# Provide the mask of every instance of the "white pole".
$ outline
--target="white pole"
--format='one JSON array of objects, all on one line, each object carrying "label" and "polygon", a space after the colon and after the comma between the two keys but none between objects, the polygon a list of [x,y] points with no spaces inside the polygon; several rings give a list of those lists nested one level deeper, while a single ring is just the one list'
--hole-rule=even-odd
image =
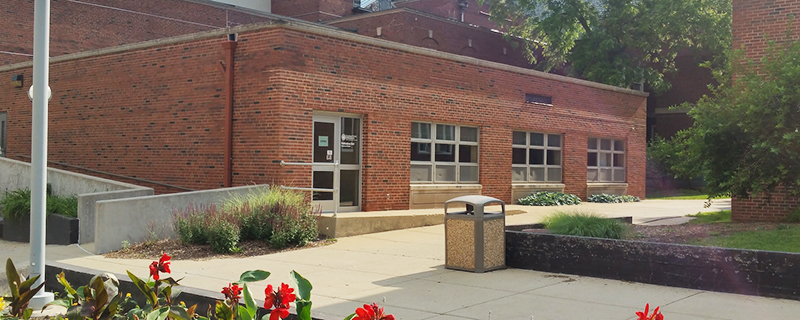
[{"label": "white pole", "polygon": [[[49,82],[49,40],[50,18],[50,0],[35,0],[34,25],[33,76],[33,86],[31,90],[31,99],[33,103],[32,120],[31,188],[30,261],[30,277],[41,275],[34,286],[38,286],[44,281],[45,261],[45,220],[47,172],[47,136],[48,102],[50,93]],[[30,307],[38,311],[46,304],[54,300],[53,293],[45,292],[42,288],[33,298],[30,302]]]}]

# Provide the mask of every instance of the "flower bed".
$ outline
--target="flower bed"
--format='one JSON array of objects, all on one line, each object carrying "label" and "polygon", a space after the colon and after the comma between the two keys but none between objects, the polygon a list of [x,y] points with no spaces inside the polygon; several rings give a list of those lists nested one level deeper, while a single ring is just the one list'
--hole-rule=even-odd
[{"label": "flower bed", "polygon": [[571,274],[678,287],[800,300],[800,254],[765,251],[730,249],[685,245],[556,235],[506,230],[506,263],[509,267],[547,272]]}]

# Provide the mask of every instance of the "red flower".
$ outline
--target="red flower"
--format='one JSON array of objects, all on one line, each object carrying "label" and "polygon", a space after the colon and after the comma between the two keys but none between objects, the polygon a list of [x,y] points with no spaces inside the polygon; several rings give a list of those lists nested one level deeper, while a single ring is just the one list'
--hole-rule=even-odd
[{"label": "red flower", "polygon": [[351,320],[395,320],[395,317],[392,315],[384,315],[384,309],[379,307],[375,302],[371,305],[366,304],[361,308],[356,309],[356,316]]},{"label": "red flower", "polygon": [[637,320],[662,320],[664,319],[663,315],[658,311],[660,307],[656,307],[651,315],[648,315],[649,309],[649,303],[648,303],[645,308],[644,312],[638,311],[636,313],[637,317],[638,316]]},{"label": "red flower", "polygon": [[225,295],[226,299],[230,300],[233,304],[238,304],[239,299],[241,298],[240,294],[242,293],[243,287],[239,287],[238,284],[235,284],[231,285],[230,282],[228,287],[223,287],[222,292]]},{"label": "red flower", "polygon": [[151,277],[155,280],[160,280],[159,272],[171,273],[170,268],[170,261],[171,257],[164,252],[162,256],[158,262],[153,261],[149,267]]},{"label": "red flower", "polygon": [[270,320],[283,319],[289,315],[289,303],[296,301],[296,295],[292,292],[295,291],[286,284],[282,282],[280,289],[273,291],[272,285],[268,285],[265,291],[266,297],[264,307],[266,309],[272,309],[270,316]]}]

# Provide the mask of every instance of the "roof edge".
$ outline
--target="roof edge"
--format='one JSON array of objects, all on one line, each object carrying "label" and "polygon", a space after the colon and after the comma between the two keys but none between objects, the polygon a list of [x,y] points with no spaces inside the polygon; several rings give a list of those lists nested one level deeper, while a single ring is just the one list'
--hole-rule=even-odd
[{"label": "roof edge", "polygon": [[[59,56],[51,58],[49,62],[54,63],[137,50],[198,40],[203,40],[234,33],[250,32],[281,27],[297,31],[310,33],[371,45],[442,59],[516,73],[529,75],[551,80],[580,85],[615,92],[643,97],[647,97],[650,93],[575,78],[547,73],[480,59],[448,53],[426,48],[413,46],[387,40],[373,38],[342,30],[331,26],[282,17],[281,19],[266,22],[190,34],[118,46],[87,51]],[[0,72],[2,72],[31,67],[34,63],[30,61],[0,67]]]}]

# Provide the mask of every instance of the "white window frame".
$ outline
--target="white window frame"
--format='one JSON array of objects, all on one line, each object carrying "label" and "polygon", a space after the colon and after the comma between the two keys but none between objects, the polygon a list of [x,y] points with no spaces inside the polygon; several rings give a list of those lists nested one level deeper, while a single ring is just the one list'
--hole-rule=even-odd
[{"label": "white window frame", "polygon": [[[513,149],[525,149],[525,164],[512,164],[512,183],[563,183],[563,161],[564,163],[563,150],[564,138],[562,134],[551,134],[539,132],[517,131],[512,131],[512,158],[513,156]],[[543,164],[530,164],[530,149],[543,150]],[[558,165],[548,165],[548,150],[559,151],[560,160]],[[526,180],[513,180],[513,168],[526,168]],[[531,168],[543,168],[544,174],[544,180],[539,181],[532,178]],[[544,140],[543,146],[531,145],[531,134],[543,134]],[[525,133],[526,141],[525,145],[513,143],[513,133]],[[560,169],[560,179],[556,180],[551,180],[549,172],[549,169]],[[559,136],[559,147],[549,146],[549,142],[550,136]]]},{"label": "white window frame", "polygon": [[[587,143],[587,182],[614,183],[625,183],[627,180],[626,171],[626,153],[627,145],[625,140],[620,140],[609,138],[604,138],[590,137]],[[597,161],[596,166],[588,166],[588,160],[589,154],[596,154]],[[610,162],[606,165],[601,165],[601,157],[604,155],[609,155]],[[614,155],[622,155],[622,166],[617,165],[614,160]],[[602,143],[604,139],[610,141],[610,150],[602,149]],[[610,173],[610,179],[602,179],[602,170],[608,170]],[[596,148],[589,148],[590,143],[594,138]],[[594,171],[596,179],[590,181],[589,177],[591,176]],[[621,144],[623,150],[617,150],[617,143]],[[621,171],[622,179],[615,179]]]},{"label": "white window frame", "polygon": [[[476,146],[476,156],[479,157],[479,151],[480,131],[479,127],[457,125],[453,124],[413,121],[412,128],[414,123],[430,125],[430,139],[416,138],[412,137],[410,143],[430,143],[430,161],[410,161],[412,166],[431,166],[431,177],[430,181],[411,181],[412,184],[466,184],[479,183],[479,169],[475,180],[462,180],[461,175],[461,167],[470,167],[479,168],[479,159],[475,163],[467,162],[463,163],[459,161],[460,154],[460,146]],[[440,162],[438,166],[455,166],[455,181],[437,181],[436,176],[437,169],[436,154],[436,144],[454,145],[455,162]],[[444,140],[437,139],[437,125],[454,127],[455,132],[454,137],[455,140]],[[476,137],[478,141],[461,141],[461,128],[472,128],[476,130]]]}]

